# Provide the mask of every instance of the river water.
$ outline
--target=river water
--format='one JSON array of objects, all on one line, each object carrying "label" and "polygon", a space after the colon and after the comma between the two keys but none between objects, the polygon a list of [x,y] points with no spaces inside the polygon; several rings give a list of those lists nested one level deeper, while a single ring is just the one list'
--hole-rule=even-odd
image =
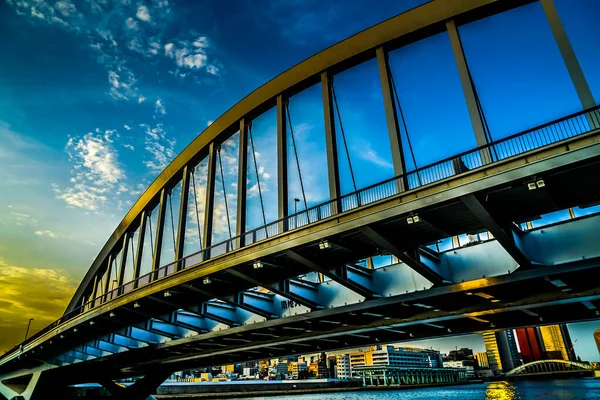
[{"label": "river water", "polygon": [[574,379],[539,381],[494,382],[446,387],[399,390],[395,391],[368,391],[285,396],[269,397],[255,397],[247,400],[395,400],[544,400],[549,399],[572,400],[600,400],[600,379],[584,378],[580,379]]}]

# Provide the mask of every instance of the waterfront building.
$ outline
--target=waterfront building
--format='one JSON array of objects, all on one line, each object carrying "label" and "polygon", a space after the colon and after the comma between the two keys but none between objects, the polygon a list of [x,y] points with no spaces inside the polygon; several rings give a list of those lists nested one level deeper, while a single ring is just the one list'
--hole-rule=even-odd
[{"label": "waterfront building", "polygon": [[339,379],[349,379],[352,377],[350,361],[350,354],[345,354],[343,355],[336,355],[336,363],[335,367],[336,375],[335,377]]},{"label": "waterfront building", "polygon": [[349,362],[351,372],[363,367],[371,367],[386,366],[404,368],[423,368],[442,367],[442,362],[440,352],[433,350],[426,350],[418,348],[408,347],[397,347],[389,345],[379,345],[373,347],[368,351],[357,352],[349,354]]},{"label": "waterfront building", "polygon": [[478,367],[482,369],[489,369],[490,367],[488,356],[487,352],[477,352],[475,355],[475,359],[477,362]]},{"label": "waterfront building", "polygon": [[543,343],[539,328],[535,327],[530,327],[528,328],[519,328],[515,330],[516,332],[523,361],[525,364],[531,362],[545,359],[545,350],[543,346]]},{"label": "waterfront building", "polygon": [[466,372],[465,368],[408,368],[386,365],[388,366],[361,366],[356,368],[353,373],[356,377],[363,379],[363,385],[418,385],[448,383],[463,382],[467,380]]}]

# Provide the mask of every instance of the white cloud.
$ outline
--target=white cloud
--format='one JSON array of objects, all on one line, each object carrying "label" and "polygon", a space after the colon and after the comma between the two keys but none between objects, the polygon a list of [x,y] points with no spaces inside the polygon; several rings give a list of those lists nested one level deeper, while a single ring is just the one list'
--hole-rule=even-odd
[{"label": "white cloud", "polygon": [[149,22],[151,21],[151,17],[148,8],[145,6],[142,5],[138,7],[138,9],[136,15],[137,18],[144,21]]},{"label": "white cloud", "polygon": [[146,99],[145,96],[141,95],[138,98],[138,103],[140,104],[144,102],[145,102]]},{"label": "white cloud", "polygon": [[209,57],[205,54],[209,46],[208,39],[205,37],[200,37],[192,42],[186,41],[179,41],[177,44],[173,43],[168,43],[164,46],[165,52],[165,56],[174,59],[178,67],[193,69],[198,69],[205,66]]},{"label": "white cloud", "polygon": [[61,1],[56,2],[55,7],[63,16],[67,17],[71,15],[76,12],[76,8],[74,4],[67,0],[61,0]]},{"label": "white cloud", "polygon": [[137,20],[136,22],[133,18],[129,17],[126,21],[126,26],[130,29],[137,29],[138,25]]},{"label": "white cloud", "polygon": [[134,146],[129,144],[124,144],[123,147],[127,149],[132,150],[132,151],[135,150]]},{"label": "white cloud", "polygon": [[360,158],[364,160],[372,163],[384,168],[389,169],[393,169],[393,164],[378,153],[372,147],[370,143],[361,140],[361,146],[355,150],[357,154],[358,154]]},{"label": "white cloud", "polygon": [[165,115],[167,113],[163,104],[160,98],[157,98],[156,102],[155,103],[155,114]]},{"label": "white cloud", "polygon": [[147,125],[140,125],[146,128],[145,146],[145,150],[149,152],[152,158],[143,162],[153,175],[158,175],[165,168],[174,157],[174,146],[176,142],[174,138],[169,138],[161,123],[152,128]]},{"label": "white cloud", "polygon": [[126,124],[124,124],[124,129],[129,130],[127,131],[131,130],[131,127]]},{"label": "white cloud", "polygon": [[47,230],[37,230],[39,231],[35,231],[35,235],[42,236],[47,236],[53,238],[57,238],[56,234],[51,231]]},{"label": "white cloud", "polygon": [[209,47],[209,45],[208,38],[204,36],[198,38],[192,43],[194,47],[199,48],[205,49]]},{"label": "white cloud", "polygon": [[173,51],[174,44],[172,43],[168,43],[164,45],[165,53],[166,56],[171,56]]},{"label": "white cloud", "polygon": [[135,97],[137,92],[136,83],[137,82],[134,76],[130,71],[126,70],[122,70],[121,75],[115,71],[108,71],[108,79],[110,86],[110,94],[114,99],[119,100],[127,100],[131,97]]},{"label": "white cloud", "polygon": [[208,65],[206,68],[206,70],[209,74],[214,75],[219,75],[219,70],[216,66],[212,65]]},{"label": "white cloud", "polygon": [[[87,47],[92,50],[98,63],[104,67],[108,77],[109,90],[107,94],[116,100],[122,101],[135,100],[139,103],[143,102],[144,97],[140,95],[137,67],[143,64],[139,57],[149,58],[162,57],[174,60],[176,67],[169,73],[176,77],[184,79],[190,76],[189,72],[204,73],[210,76],[220,75],[220,65],[212,57],[209,52],[211,45],[209,39],[191,30],[170,38],[167,34],[175,22],[171,3],[167,0],[154,0],[143,3],[130,0],[93,0],[79,2],[72,0],[11,0],[7,2],[19,15],[26,16],[32,23],[45,23],[79,35],[87,41]],[[194,81],[198,83],[204,82],[194,77]]]},{"label": "white cloud", "polygon": [[214,121],[215,120],[208,120],[207,123],[207,127],[211,125]]},{"label": "white cloud", "polygon": [[36,7],[31,7],[31,14],[32,16],[37,18],[44,19],[46,18],[44,14],[36,9]]},{"label": "white cloud", "polygon": [[112,191],[119,182],[125,178],[125,174],[119,165],[117,152],[114,147],[112,137],[116,132],[110,130],[104,131],[96,130],[96,132],[91,132],[79,138],[69,138],[66,148],[70,158],[74,163],[70,180],[71,186],[63,190],[58,185],[54,184],[53,189],[58,199],[62,199],[70,206],[95,211],[107,202]]}]

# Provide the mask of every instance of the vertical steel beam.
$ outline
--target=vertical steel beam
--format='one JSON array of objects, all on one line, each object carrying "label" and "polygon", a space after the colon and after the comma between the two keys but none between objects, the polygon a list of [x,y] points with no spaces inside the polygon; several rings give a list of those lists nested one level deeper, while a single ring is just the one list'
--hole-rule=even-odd
[{"label": "vertical steel beam", "polygon": [[204,224],[203,249],[206,249],[211,246],[212,238],[213,211],[214,207],[215,173],[216,175],[216,145],[213,141],[209,147],[208,174],[207,178],[206,191],[205,211],[204,218]]},{"label": "vertical steel beam", "polygon": [[595,102],[592,94],[579,63],[554,4],[553,0],[540,0],[541,4],[562,57],[568,71],[581,103],[584,109],[595,106]]},{"label": "vertical steel beam", "polygon": [[[391,72],[389,67],[387,54],[382,45],[376,49],[376,54],[382,91],[388,131],[394,168],[394,176],[400,176],[405,174],[406,168],[398,119],[391,79]],[[398,189],[399,193],[405,191],[407,187],[407,177],[403,175],[403,178],[397,181]]]},{"label": "vertical steel beam", "polygon": [[278,187],[278,219],[284,219],[283,224],[280,224],[279,231],[282,232],[287,230],[287,222],[285,219],[288,216],[288,195],[287,162],[287,147],[286,116],[286,112],[283,95],[277,95],[277,159]]},{"label": "vertical steel beam", "polygon": [[[485,146],[488,142],[483,122],[478,104],[474,86],[468,66],[458,31],[454,20],[450,20],[446,22],[446,26],[451,44],[465,99],[472,126],[475,136],[477,146]],[[487,151],[481,151],[482,161],[485,164],[491,162],[491,156],[488,148]]]},{"label": "vertical steel beam", "polygon": [[246,211],[247,189],[247,169],[248,147],[248,129],[244,118],[240,119],[239,134],[238,174],[237,191],[237,205],[236,228],[236,234],[239,238],[238,243],[238,247],[243,247],[245,244],[245,238],[243,235],[246,229]]},{"label": "vertical steel beam", "polygon": [[100,279],[98,274],[94,275],[93,286],[90,300],[94,300],[97,296],[98,280]]},{"label": "vertical steel beam", "polygon": [[136,257],[135,256],[134,265],[133,278],[135,282],[134,287],[135,289],[138,284],[136,280],[138,279],[140,275],[143,252],[145,240],[146,229],[147,219],[147,211],[143,210],[140,215],[140,224],[138,237]]},{"label": "vertical steel beam", "polygon": [[106,279],[104,283],[104,294],[108,293],[109,289],[110,291],[110,286],[112,271],[114,256],[111,254],[109,254],[106,272]]},{"label": "vertical steel beam", "polygon": [[155,246],[153,259],[152,264],[152,272],[160,268],[162,245],[165,221],[167,201],[167,196],[169,195],[166,188],[162,188],[160,195],[160,201],[158,207],[158,213],[156,231]]},{"label": "vertical steel beam", "polygon": [[[186,165],[183,170],[183,177],[181,183],[181,194],[177,230],[175,252],[175,260],[179,260],[183,258],[184,250],[188,204],[189,196],[190,174],[190,169],[188,165]],[[177,266],[177,270],[181,270],[183,267],[183,262],[178,262]]]},{"label": "vertical steel beam", "polygon": [[130,234],[126,233],[124,234],[123,243],[121,257],[119,272],[118,277],[117,284],[118,288],[124,284],[124,276],[126,267],[127,257],[127,252],[129,241],[129,235]]},{"label": "vertical steel beam", "polygon": [[335,200],[332,211],[332,215],[336,214],[341,211],[340,194],[340,184],[338,159],[337,150],[337,141],[335,129],[335,123],[332,98],[331,86],[331,82],[327,71],[321,73],[322,94],[324,117],[328,175],[330,199]]}]

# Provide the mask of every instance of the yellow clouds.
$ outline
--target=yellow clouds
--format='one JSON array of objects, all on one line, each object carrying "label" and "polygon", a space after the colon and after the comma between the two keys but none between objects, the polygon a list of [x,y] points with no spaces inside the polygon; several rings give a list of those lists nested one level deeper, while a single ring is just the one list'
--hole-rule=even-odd
[{"label": "yellow clouds", "polygon": [[76,288],[76,282],[72,281],[64,271],[60,270],[27,268],[8,265],[0,259],[0,354],[9,349],[23,340],[29,318],[34,318],[29,334],[35,333],[62,315]]}]

